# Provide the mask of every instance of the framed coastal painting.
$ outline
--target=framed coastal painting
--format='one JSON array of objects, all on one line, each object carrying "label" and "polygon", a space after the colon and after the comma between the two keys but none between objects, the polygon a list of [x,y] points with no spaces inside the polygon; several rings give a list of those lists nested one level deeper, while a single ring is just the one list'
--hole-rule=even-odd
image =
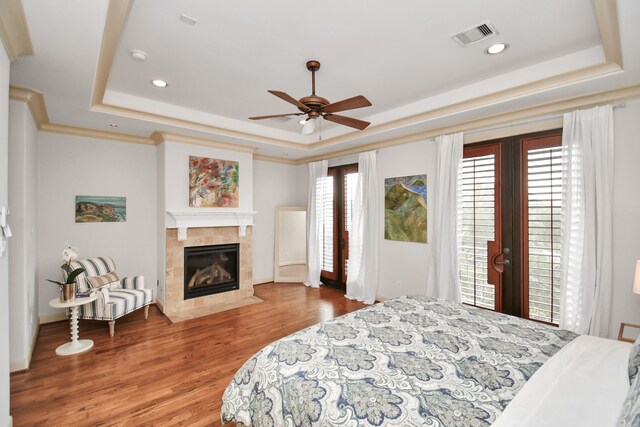
[{"label": "framed coastal painting", "polygon": [[413,175],[411,176],[385,178],[385,239],[392,240],[423,243],[427,243],[427,175]]},{"label": "framed coastal painting", "polygon": [[201,157],[189,156],[189,207],[239,207],[239,166],[237,161],[214,159]]},{"label": "framed coastal painting", "polygon": [[126,197],[96,196],[76,196],[75,207],[75,222],[79,223],[94,222],[126,222]]}]

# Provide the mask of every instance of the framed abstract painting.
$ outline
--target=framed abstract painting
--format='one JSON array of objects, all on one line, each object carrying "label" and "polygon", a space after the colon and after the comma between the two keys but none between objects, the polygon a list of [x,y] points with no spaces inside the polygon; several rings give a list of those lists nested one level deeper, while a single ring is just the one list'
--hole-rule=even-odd
[{"label": "framed abstract painting", "polygon": [[234,208],[239,206],[239,165],[237,161],[214,159],[202,157],[189,156],[189,207],[230,207]]}]

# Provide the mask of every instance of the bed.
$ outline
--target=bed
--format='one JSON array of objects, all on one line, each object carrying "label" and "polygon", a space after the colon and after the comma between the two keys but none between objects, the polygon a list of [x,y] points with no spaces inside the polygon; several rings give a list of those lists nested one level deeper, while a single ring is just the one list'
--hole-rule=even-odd
[{"label": "bed", "polygon": [[[614,425],[629,389],[627,366],[631,344],[583,336],[553,327],[485,310],[425,297],[402,297],[371,306],[298,332],[273,343],[252,356],[238,371],[224,392],[221,415],[223,423],[233,422],[248,426],[413,426],[417,425],[471,427],[495,426]],[[597,394],[598,405],[589,405]]]}]

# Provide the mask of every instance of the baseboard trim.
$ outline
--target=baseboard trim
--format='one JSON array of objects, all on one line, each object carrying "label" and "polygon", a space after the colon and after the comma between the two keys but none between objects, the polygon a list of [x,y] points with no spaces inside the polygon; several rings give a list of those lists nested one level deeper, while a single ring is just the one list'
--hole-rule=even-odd
[{"label": "baseboard trim", "polygon": [[27,365],[27,369],[29,369],[33,357],[33,353],[39,336],[40,324],[37,324],[32,337],[31,343],[31,347],[29,355],[29,359]]},{"label": "baseboard trim", "polygon": [[258,283],[254,283],[253,286],[258,286],[263,285],[272,284],[275,282],[272,280],[268,281],[262,281]]},{"label": "baseboard trim", "polygon": [[255,280],[253,281],[253,285],[260,285],[262,284],[274,282],[274,278],[272,277],[268,278],[266,278]]},{"label": "baseboard trim", "polygon": [[10,372],[13,373],[21,371],[25,371],[29,369],[35,347],[39,333],[40,324],[38,324],[35,329],[34,333],[31,339],[31,345],[29,353],[27,358],[15,360],[10,360]]},{"label": "baseboard trim", "polygon": [[8,420],[7,427],[13,427],[13,421],[12,416],[9,416]]},{"label": "baseboard trim", "polygon": [[158,300],[156,298],[155,303],[155,304],[164,315],[165,312],[165,308],[163,304]]},{"label": "baseboard trim", "polygon": [[375,301],[381,302],[386,301],[392,299],[391,297],[387,297],[379,295],[378,294],[375,298]]},{"label": "baseboard trim", "polygon": [[39,324],[42,325],[44,324],[56,322],[68,319],[65,312],[61,312],[57,313],[48,314],[40,315],[39,318]]},{"label": "baseboard trim", "polygon": [[21,359],[19,360],[11,360],[10,363],[10,373],[14,373],[28,370],[29,366],[29,360],[27,359]]}]

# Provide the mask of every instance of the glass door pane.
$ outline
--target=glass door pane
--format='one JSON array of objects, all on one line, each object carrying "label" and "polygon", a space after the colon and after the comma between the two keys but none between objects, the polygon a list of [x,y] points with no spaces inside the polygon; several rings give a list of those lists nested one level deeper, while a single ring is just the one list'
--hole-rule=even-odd
[{"label": "glass door pane", "polygon": [[459,256],[462,299],[464,303],[495,310],[499,309],[499,283],[490,283],[489,261],[491,256],[488,247],[491,243],[501,244],[500,239],[501,234],[498,227],[500,211],[499,206],[500,193],[498,184],[499,168],[499,145],[466,148],[461,169],[461,186],[458,197],[460,229],[460,252]]},{"label": "glass door pane", "polygon": [[355,171],[351,170],[345,170],[344,179],[344,204],[343,215],[344,213],[343,222],[344,226],[343,235],[343,244],[342,253],[344,269],[343,270],[343,283],[346,283],[349,259],[348,249],[349,245],[349,234],[351,230],[352,221],[353,203],[355,195],[356,186],[358,175],[357,168],[356,166]]},{"label": "glass door pane", "polygon": [[559,308],[561,269],[560,263],[561,251],[560,223],[561,217],[562,183],[562,149],[560,135],[523,140],[522,161],[523,169],[522,182],[523,202],[522,207],[523,223],[522,238],[526,243],[523,247],[523,283],[527,298],[524,305],[524,317],[558,325],[559,319]]}]

